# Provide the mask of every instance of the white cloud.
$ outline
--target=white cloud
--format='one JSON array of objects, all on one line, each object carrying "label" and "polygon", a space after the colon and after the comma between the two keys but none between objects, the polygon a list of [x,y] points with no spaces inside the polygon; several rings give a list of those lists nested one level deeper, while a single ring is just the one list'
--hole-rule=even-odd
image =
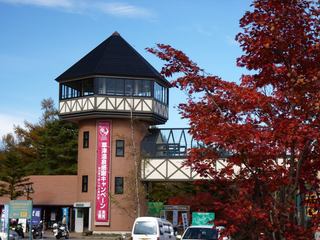
[{"label": "white cloud", "polygon": [[70,8],[74,7],[74,1],[72,0],[0,0],[0,2],[8,3],[9,4],[30,5],[46,7],[61,8]]},{"label": "white cloud", "polygon": [[124,3],[105,3],[99,2],[101,3],[96,4],[96,7],[101,10],[101,11],[111,15],[119,16],[132,17],[147,17],[152,16],[151,12],[148,10],[147,9],[131,5]]},{"label": "white cloud", "polygon": [[8,4],[17,5],[28,5],[32,6],[41,7],[51,8],[64,11],[76,13],[81,13],[85,14],[88,12],[99,12],[101,13],[119,17],[142,18],[147,18],[155,15],[148,9],[141,7],[125,3],[115,2],[107,2],[99,0],[0,0],[0,2]]},{"label": "white cloud", "polygon": [[21,125],[19,126],[24,126],[24,122],[25,116],[12,115],[6,114],[0,114],[0,138],[6,134],[11,133],[13,133],[13,130],[14,126]]}]

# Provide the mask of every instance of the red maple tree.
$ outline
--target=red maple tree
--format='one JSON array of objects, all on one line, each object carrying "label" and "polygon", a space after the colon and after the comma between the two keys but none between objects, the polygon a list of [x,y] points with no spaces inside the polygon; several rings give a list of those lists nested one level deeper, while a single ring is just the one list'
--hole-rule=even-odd
[{"label": "red maple tree", "polygon": [[203,143],[203,147],[190,149],[187,164],[191,166],[203,176],[213,178],[208,189],[219,193],[218,197],[212,197],[212,206],[218,214],[217,224],[225,224],[229,233],[236,239],[311,239],[314,229],[318,223],[317,214],[307,220],[303,206],[306,193],[319,191],[320,150],[320,37],[319,2],[315,0],[255,0],[250,11],[246,12],[239,23],[243,30],[235,37],[243,50],[243,55],[237,59],[238,66],[247,68],[251,74],[243,75],[240,84],[223,80],[217,76],[208,74],[182,52],[168,45],[158,44],[156,48],[147,50],[166,61],[161,73],[168,77],[179,74],[172,84],[189,94],[187,102],[179,105],[183,117],[190,121],[190,132],[196,140]]}]

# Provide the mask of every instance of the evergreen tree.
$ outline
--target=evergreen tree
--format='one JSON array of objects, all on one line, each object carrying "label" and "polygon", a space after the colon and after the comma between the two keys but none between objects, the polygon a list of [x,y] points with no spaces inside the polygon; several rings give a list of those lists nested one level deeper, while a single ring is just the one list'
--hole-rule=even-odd
[{"label": "evergreen tree", "polygon": [[12,150],[4,152],[0,155],[0,191],[0,195],[8,195],[12,201],[13,200],[23,195],[25,186],[31,183],[27,177],[27,173],[26,168],[18,153]]},{"label": "evergreen tree", "polygon": [[43,112],[42,118],[38,124],[25,123],[25,130],[20,127],[16,127],[15,132],[20,140],[19,147],[20,152],[23,152],[29,159],[28,169],[30,174],[56,175],[57,174],[76,174],[77,164],[77,140],[78,132],[77,128],[74,124],[60,120],[58,117],[58,111],[56,110],[52,99],[44,99],[41,104]]},{"label": "evergreen tree", "polygon": [[75,124],[63,121],[58,118],[58,112],[54,106],[54,103],[52,99],[44,99],[41,103],[43,113],[39,122],[34,124],[26,121],[25,120],[24,127],[16,126],[14,130],[16,138],[16,142],[11,134],[3,136],[3,146],[14,147],[11,151],[15,151],[22,156],[22,160],[29,175],[53,175],[76,174],[77,166],[77,143],[78,131]]}]

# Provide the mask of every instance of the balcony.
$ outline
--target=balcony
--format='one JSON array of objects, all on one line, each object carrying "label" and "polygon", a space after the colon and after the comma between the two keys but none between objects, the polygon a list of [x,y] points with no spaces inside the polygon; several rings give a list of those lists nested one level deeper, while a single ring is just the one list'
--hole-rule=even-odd
[{"label": "balcony", "polygon": [[[184,164],[188,157],[188,149],[199,147],[200,143],[196,142],[189,133],[189,129],[185,128],[151,128],[148,135],[143,139],[141,146],[141,155],[142,159],[141,170],[141,181],[191,181],[203,179],[211,179],[202,176],[190,167]],[[226,158],[231,155],[223,151],[220,151],[221,157],[216,163],[214,167],[218,170],[224,167],[226,163]]]},{"label": "balcony", "polygon": [[59,110],[60,117],[64,119],[76,120],[80,118],[93,117],[106,117],[111,118],[118,117],[120,118],[133,116],[142,119],[149,120],[154,124],[162,124],[166,122],[168,118],[168,88],[158,83],[153,79],[133,79],[121,77],[114,77],[96,76],[78,80],[74,80],[60,83],[60,88],[59,97],[60,101]]},{"label": "balcony", "polygon": [[153,119],[158,124],[164,123],[168,118],[168,106],[152,98],[142,97],[111,96],[92,95],[90,96],[82,97],[70,99],[60,100],[59,105],[59,114],[62,119],[75,118],[78,116],[85,117],[85,116],[90,117],[104,116],[111,117],[130,117],[131,112],[133,116],[148,119]]}]

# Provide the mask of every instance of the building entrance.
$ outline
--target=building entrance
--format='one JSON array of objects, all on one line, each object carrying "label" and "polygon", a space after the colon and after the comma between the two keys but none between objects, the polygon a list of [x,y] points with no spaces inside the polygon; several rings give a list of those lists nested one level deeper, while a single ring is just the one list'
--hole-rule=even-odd
[{"label": "building entrance", "polygon": [[75,232],[80,232],[78,233],[89,231],[91,231],[91,204],[88,202],[83,202],[79,203],[79,202],[74,204],[75,210]]}]

